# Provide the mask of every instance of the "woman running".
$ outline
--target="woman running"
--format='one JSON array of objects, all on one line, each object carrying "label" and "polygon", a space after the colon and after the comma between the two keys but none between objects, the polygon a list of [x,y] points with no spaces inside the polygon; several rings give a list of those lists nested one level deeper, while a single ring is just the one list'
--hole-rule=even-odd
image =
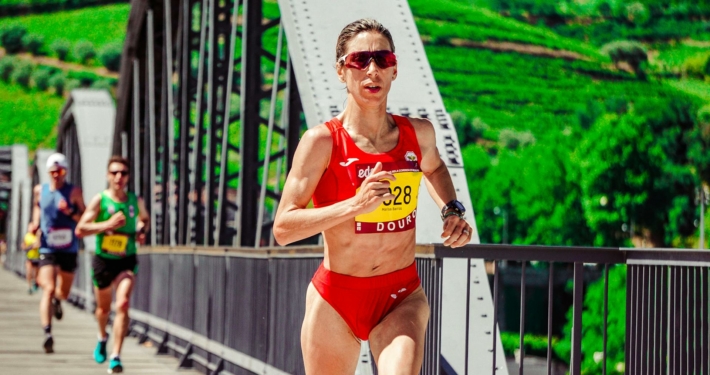
[{"label": "woman running", "polygon": [[[347,88],[347,107],[336,118],[306,131],[296,150],[292,169],[288,176],[274,226],[274,236],[282,246],[322,232],[325,246],[324,260],[308,287],[301,341],[306,374],[353,374],[357,365],[361,340],[368,340],[380,374],[418,374],[422,363],[425,333],[429,315],[428,300],[421,287],[415,263],[415,228],[420,181],[422,176],[426,179],[429,192],[442,210],[444,246],[460,247],[470,242],[472,229],[463,218],[465,209],[457,200],[451,177],[437,150],[434,128],[428,120],[395,116],[387,113],[387,96],[397,75],[397,61],[393,39],[387,29],[375,20],[361,19],[346,26],[339,35],[336,47],[336,68],[339,79]],[[307,208],[312,198],[314,208]]]}]

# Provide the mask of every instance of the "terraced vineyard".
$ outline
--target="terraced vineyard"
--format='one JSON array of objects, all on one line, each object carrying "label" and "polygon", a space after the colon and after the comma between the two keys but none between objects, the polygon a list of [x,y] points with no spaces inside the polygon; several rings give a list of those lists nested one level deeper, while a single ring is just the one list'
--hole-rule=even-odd
[{"label": "terraced vineyard", "polygon": [[443,39],[459,38],[471,41],[498,41],[513,42],[531,45],[537,45],[559,50],[566,50],[579,53],[583,55],[603,60],[608,59],[596,49],[574,40],[561,37],[549,30],[528,25],[521,22],[503,17],[486,9],[464,4],[460,1],[446,0],[433,1],[419,0],[410,0],[409,3],[412,9],[420,34]]},{"label": "terraced vineyard", "polygon": [[7,145],[22,143],[26,144],[32,149],[42,146],[54,148],[56,140],[56,127],[64,100],[48,93],[28,91],[17,85],[0,82],[0,130],[0,144]]},{"label": "terraced vineyard", "polygon": [[[125,37],[130,4],[117,4],[111,5],[85,8],[77,10],[23,16],[0,19],[0,24],[7,24],[18,23],[25,26],[29,34],[43,35],[46,52],[50,52],[48,46],[57,40],[65,40],[70,42],[72,46],[81,41],[87,41],[93,44],[96,50],[111,42],[122,42]],[[70,52],[70,59],[73,58]]]}]

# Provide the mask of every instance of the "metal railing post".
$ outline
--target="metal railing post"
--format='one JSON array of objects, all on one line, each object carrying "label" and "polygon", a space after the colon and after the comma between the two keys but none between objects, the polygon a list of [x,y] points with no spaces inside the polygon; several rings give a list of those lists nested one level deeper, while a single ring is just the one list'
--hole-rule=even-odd
[{"label": "metal railing post", "polygon": [[520,312],[519,343],[520,361],[519,374],[522,375],[524,374],[524,361],[525,351],[524,342],[525,326],[526,304],[525,282],[526,276],[526,262],[523,262],[521,268],[521,295],[520,299],[521,307]]},{"label": "metal railing post", "polygon": [[577,261],[574,265],[574,273],[573,310],[572,343],[570,370],[571,375],[581,375],[581,359],[582,323],[583,301],[583,295],[584,281],[583,274],[584,272],[583,263]]},{"label": "metal railing post", "polygon": [[494,307],[493,314],[493,320],[492,351],[493,355],[492,362],[492,374],[495,375],[497,368],[496,364],[497,356],[498,316],[499,292],[500,274],[499,270],[500,262],[498,261],[494,261],[494,274],[493,303]]},{"label": "metal railing post", "polygon": [[552,375],[552,365],[551,361],[552,353],[552,332],[553,310],[553,297],[554,275],[554,262],[550,262],[549,265],[548,295],[548,307],[547,330],[547,356],[546,360],[547,368],[547,375]]}]

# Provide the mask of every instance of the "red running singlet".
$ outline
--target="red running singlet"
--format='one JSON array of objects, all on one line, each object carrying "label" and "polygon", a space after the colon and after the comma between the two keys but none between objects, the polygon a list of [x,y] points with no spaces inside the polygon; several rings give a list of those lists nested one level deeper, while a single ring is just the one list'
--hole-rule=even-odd
[{"label": "red running singlet", "polygon": [[395,198],[384,202],[372,212],[355,217],[355,234],[374,233],[388,233],[406,231],[415,228],[417,201],[422,173],[419,164],[421,153],[414,129],[408,118],[392,115],[399,130],[399,139],[397,145],[389,152],[373,154],[364,152],[356,145],[337,117],[325,123],[331,132],[333,140],[333,147],[329,164],[318,184],[312,198],[315,207],[323,207],[355,196],[363,181],[371,172],[377,162],[382,162],[383,170],[392,172],[397,180],[392,182],[390,189]]}]

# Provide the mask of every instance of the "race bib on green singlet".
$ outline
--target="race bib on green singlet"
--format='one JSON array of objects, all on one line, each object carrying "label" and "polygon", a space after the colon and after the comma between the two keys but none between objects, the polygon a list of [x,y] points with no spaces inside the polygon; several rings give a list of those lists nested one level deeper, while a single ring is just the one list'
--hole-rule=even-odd
[{"label": "race bib on green singlet", "polygon": [[[394,197],[390,200],[384,202],[373,211],[369,213],[356,216],[355,221],[355,234],[374,233],[389,233],[406,231],[415,228],[417,203],[419,189],[422,173],[416,162],[409,161],[383,162],[383,170],[392,172],[397,181],[390,181],[390,192]],[[356,166],[359,184],[369,175],[375,164],[361,164]]]},{"label": "race bib on green singlet", "polygon": [[104,235],[103,240],[101,244],[101,249],[105,252],[112,255],[123,256],[127,253],[126,252],[128,241],[128,236],[123,234],[113,234],[111,235]]}]

